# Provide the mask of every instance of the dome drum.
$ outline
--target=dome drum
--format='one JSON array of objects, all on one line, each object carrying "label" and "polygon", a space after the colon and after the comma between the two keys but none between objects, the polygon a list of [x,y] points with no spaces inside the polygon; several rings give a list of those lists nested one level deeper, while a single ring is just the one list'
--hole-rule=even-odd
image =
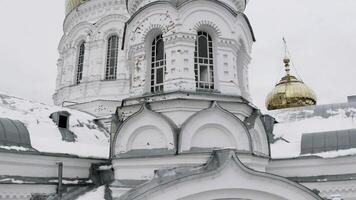
[{"label": "dome drum", "polygon": [[[130,14],[132,14],[139,10],[141,8],[150,3],[162,1],[163,0],[126,0],[126,2],[127,8]],[[246,0],[220,0],[219,3],[222,3],[226,5],[232,9],[236,11],[242,12],[245,9],[247,2]],[[178,6],[188,1],[189,0],[165,0],[165,2],[168,2]]]},{"label": "dome drum", "polygon": [[66,0],[65,7],[65,13],[68,14],[75,8],[84,3],[90,0]]}]

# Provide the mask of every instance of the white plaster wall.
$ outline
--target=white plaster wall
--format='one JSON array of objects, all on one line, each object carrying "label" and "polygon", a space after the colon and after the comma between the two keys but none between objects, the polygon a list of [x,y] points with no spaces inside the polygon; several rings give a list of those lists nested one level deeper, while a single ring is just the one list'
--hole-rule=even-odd
[{"label": "white plaster wall", "polygon": [[260,118],[258,117],[256,120],[255,124],[253,129],[249,130],[250,133],[252,138],[253,144],[253,149],[257,154],[261,154],[261,153],[265,155],[269,155],[269,151],[268,140],[266,132],[263,124]]},{"label": "white plaster wall", "polygon": [[249,100],[247,72],[247,66],[250,60],[249,54],[251,49],[252,39],[248,25],[242,17],[229,12],[226,8],[212,1],[193,1],[182,5],[178,9],[169,3],[153,4],[137,13],[128,24],[125,45],[128,64],[132,70],[132,80],[131,96],[139,96],[150,92],[149,88],[150,82],[150,57],[151,41],[154,36],[163,33],[167,63],[167,67],[164,88],[165,92],[176,91],[196,91],[194,73],[194,49],[196,34],[198,30],[206,31],[213,37],[215,85],[216,92],[220,92],[221,94],[242,96]]},{"label": "white plaster wall", "polygon": [[[149,180],[153,178],[155,170],[162,169],[166,169],[175,167],[192,166],[196,166],[205,164],[211,156],[208,152],[207,154],[188,154],[175,156],[171,156],[151,157],[150,159],[142,158],[118,159],[113,159],[113,165],[115,172],[115,179],[120,180]],[[240,155],[241,161],[248,166],[253,169],[264,172],[269,159],[264,158],[260,158],[249,155]]]},{"label": "white plaster wall", "polygon": [[146,107],[142,107],[140,111],[124,122],[120,128],[116,138],[115,143],[114,149],[115,155],[126,153],[133,150],[144,150],[161,149],[172,150],[176,149],[175,140],[175,135],[173,127],[164,119],[164,117],[147,109]]},{"label": "white plaster wall", "polygon": [[50,178],[58,176],[58,162],[63,162],[63,178],[89,178],[89,170],[92,163],[99,163],[103,161],[97,160],[81,159],[75,158],[53,157],[49,156],[29,155],[20,154],[4,153],[0,153],[1,160],[0,161],[0,175],[13,176],[38,177],[48,177]]},{"label": "white plaster wall", "polygon": [[[128,2],[128,9],[131,14],[132,14],[144,6],[150,3],[157,1],[158,0],[131,0],[129,1]],[[244,11],[244,10],[246,6],[246,1],[242,0],[219,0],[222,2],[226,5],[235,10],[240,11]],[[179,2],[179,3],[183,3],[187,0],[170,0],[171,3],[176,4]]]},{"label": "white plaster wall", "polygon": [[270,200],[315,200],[316,198],[304,190],[286,182],[276,178],[266,177],[250,174],[238,168],[234,162],[230,161],[227,166],[215,173],[204,174],[204,176],[195,176],[194,178],[175,181],[173,185],[169,183],[163,186],[162,190],[156,190],[146,193],[144,198],[138,197],[137,199],[155,200],[168,199],[191,200],[198,200],[235,199],[246,199],[261,200],[259,199]]},{"label": "white plaster wall", "polygon": [[[141,104],[132,103],[141,100],[135,99],[125,101],[126,106],[118,108],[118,115],[123,121],[128,120],[122,126],[115,139],[115,154],[125,153],[131,150],[146,149],[150,150],[155,149],[171,149],[172,145],[180,153],[184,153],[198,151],[210,151],[214,148],[233,148],[241,151],[257,153],[257,155],[268,156],[269,152],[267,137],[261,120],[257,118],[253,128],[249,130],[244,120],[251,115],[253,109],[249,105],[238,102],[233,102],[234,98],[232,98],[220,96],[221,103],[212,103],[214,100],[204,99],[200,96],[173,93],[175,94],[168,95],[156,96],[146,100],[150,102],[150,111],[143,115],[139,113]],[[168,128],[170,124],[174,127],[180,128],[177,133],[177,143],[171,140],[172,131]],[[133,142],[132,137],[138,135],[142,135],[142,130],[146,131],[141,141],[142,146]],[[171,123],[167,124],[166,119],[162,119],[160,115],[165,116]],[[142,145],[146,143],[152,144],[152,142],[156,144],[155,146]],[[155,137],[164,139],[152,141]],[[131,149],[132,144],[138,145]],[[154,137],[150,138],[153,133]]]},{"label": "white plaster wall", "polygon": [[[111,107],[104,101],[117,101],[119,106],[120,101],[128,96],[130,85],[130,76],[121,46],[123,42],[123,35],[125,23],[128,17],[124,0],[91,0],[81,5],[68,14],[64,22],[64,33],[58,48],[60,55],[57,64],[58,70],[56,91],[53,98],[56,105],[82,103],[95,104],[94,101],[101,101],[101,107]],[[115,34],[119,37],[119,44],[117,80],[105,81],[106,58],[107,44],[108,36]],[[77,59],[78,53],[78,46],[81,41],[85,41],[85,55],[83,74],[83,78],[80,84],[75,85]],[[111,114],[113,112],[103,112],[103,109],[100,113],[93,112],[96,116],[103,116]],[[90,112],[93,110],[84,110]]]},{"label": "white plaster wall", "polygon": [[331,158],[327,159],[319,158],[294,159],[276,160],[272,160],[269,165],[267,169],[268,172],[271,173],[286,177],[298,177],[309,176],[332,175],[338,175],[347,173],[350,174],[356,173],[355,162],[356,164],[356,156],[345,156],[347,157]]},{"label": "white plaster wall", "polygon": [[251,139],[249,134],[243,123],[237,118],[232,114],[225,111],[218,105],[214,105],[210,108],[205,110],[200,111],[190,118],[186,120],[185,124],[183,125],[180,133],[179,144],[179,149],[178,147],[180,153],[189,151],[195,148],[232,148],[248,152],[252,152],[251,145]]},{"label": "white plaster wall", "polygon": [[[326,159],[320,158],[298,159],[272,160],[267,167],[267,172],[270,173],[285,177],[301,177],[329,175],[337,175],[352,174],[356,173],[355,165],[356,161],[356,156],[349,156],[347,157],[343,157]],[[345,200],[356,200],[356,180],[332,181],[328,181],[324,179],[321,179],[315,182],[301,183],[311,189],[317,189],[322,197],[330,199],[334,199],[332,198],[338,196]]]}]

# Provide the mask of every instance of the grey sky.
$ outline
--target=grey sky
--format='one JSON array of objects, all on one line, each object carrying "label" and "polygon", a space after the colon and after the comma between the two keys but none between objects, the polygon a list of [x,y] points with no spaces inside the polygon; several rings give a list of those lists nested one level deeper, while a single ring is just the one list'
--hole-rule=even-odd
[{"label": "grey sky", "polygon": [[[292,54],[292,58],[301,77],[316,92],[320,103],[345,102],[347,95],[356,94],[356,66],[354,60],[356,56],[356,0],[351,0],[250,0],[246,13],[249,17],[255,33],[257,41],[254,45],[250,70],[250,85],[254,103],[264,110],[265,97],[284,73],[281,60],[283,56],[282,37],[286,37]],[[0,39],[0,92],[47,103],[52,103],[51,96],[55,87],[57,51],[57,46],[62,33],[62,25],[64,17],[64,0],[0,0],[0,22],[1,26]]]}]

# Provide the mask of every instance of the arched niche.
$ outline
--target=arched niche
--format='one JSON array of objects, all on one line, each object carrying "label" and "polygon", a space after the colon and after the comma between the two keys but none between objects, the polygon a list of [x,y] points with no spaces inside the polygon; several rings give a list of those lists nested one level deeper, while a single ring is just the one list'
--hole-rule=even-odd
[{"label": "arched niche", "polygon": [[131,116],[123,122],[115,135],[113,145],[113,156],[117,158],[132,157],[142,157],[162,155],[171,155],[176,153],[176,129],[173,124],[169,119],[162,115],[158,113],[152,111],[144,104],[139,111]]},{"label": "arched niche", "polygon": [[231,113],[223,109],[215,101],[210,108],[200,111],[186,120],[181,129],[179,141],[179,153],[198,151],[211,151],[217,148],[232,148],[240,151],[251,152],[252,150],[251,137],[246,127],[241,120]]},{"label": "arched niche", "polygon": [[[206,3],[202,4],[196,1],[192,1],[183,5],[179,9],[179,23],[184,25],[180,27],[182,32],[190,33],[194,34],[197,30],[205,27],[209,27],[213,30],[208,33],[211,34],[217,38],[233,38],[232,34],[234,27],[235,16],[220,5],[216,4],[216,2],[210,1],[212,2],[207,1]],[[200,17],[204,15],[204,18]]]}]

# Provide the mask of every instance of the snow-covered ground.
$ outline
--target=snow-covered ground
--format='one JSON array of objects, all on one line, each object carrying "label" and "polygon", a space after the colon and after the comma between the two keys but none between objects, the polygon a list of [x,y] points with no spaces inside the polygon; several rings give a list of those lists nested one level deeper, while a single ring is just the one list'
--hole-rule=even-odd
[{"label": "snow-covered ground", "polygon": [[[18,98],[0,94],[0,118],[5,118],[22,121],[27,128],[30,134],[31,144],[33,148],[40,152],[47,153],[69,154],[82,157],[93,158],[109,158],[109,134],[95,123],[94,122],[95,117],[86,113],[70,109],[55,106],[51,106]],[[57,111],[66,111],[70,113],[69,122],[69,130],[75,134],[76,138],[75,142],[62,141],[62,136],[57,126],[49,116]],[[22,151],[28,151],[28,149],[26,148],[10,146],[1,146],[2,149]]]},{"label": "snow-covered ground", "polygon": [[79,197],[77,200],[106,200],[104,199],[105,193],[105,186],[102,186],[89,192]]},{"label": "snow-covered ground", "polygon": [[[277,124],[275,125],[274,132],[275,138],[282,138],[271,145],[271,153],[273,158],[292,158],[301,156],[301,139],[303,134],[308,133],[314,133],[334,131],[341,130],[356,129],[356,103],[348,103],[343,104],[336,104],[315,106],[300,108],[285,109],[273,111],[268,114],[276,118]],[[328,158],[351,155],[356,155],[356,149],[347,149],[349,150],[344,150],[320,153],[312,155]],[[310,155],[302,155],[304,156],[311,156]]]}]

